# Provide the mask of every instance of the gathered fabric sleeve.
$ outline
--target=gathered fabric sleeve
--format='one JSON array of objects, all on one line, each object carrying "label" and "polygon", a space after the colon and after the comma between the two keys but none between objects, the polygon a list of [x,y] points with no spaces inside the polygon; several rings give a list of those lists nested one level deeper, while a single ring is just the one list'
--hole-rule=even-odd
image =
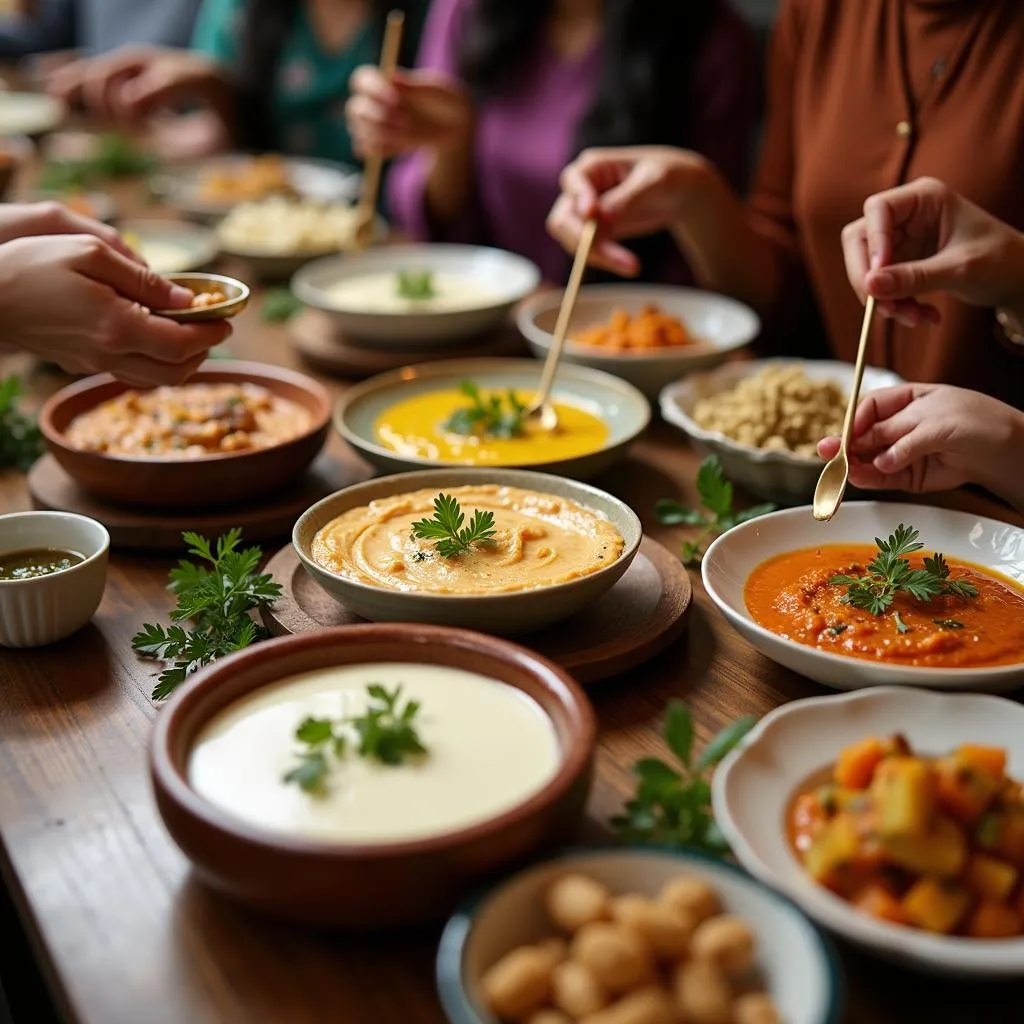
[{"label": "gathered fabric sleeve", "polygon": [[[388,216],[395,227],[416,240],[473,243],[486,242],[482,235],[482,218],[475,195],[465,203],[460,217],[442,231],[432,224],[427,210],[425,192],[433,155],[426,149],[420,149],[396,159],[389,167],[385,186]],[[458,80],[459,51],[464,21],[472,0],[432,0],[425,22],[416,67],[442,72]]]},{"label": "gathered fabric sleeve", "polygon": [[244,13],[244,0],[203,0],[196,18],[192,39],[192,49],[210,57],[222,66],[233,67],[239,59],[238,41],[241,34],[240,22]]},{"label": "gathered fabric sleeve", "polygon": [[751,226],[774,248],[780,271],[778,284],[762,337],[762,347],[775,351],[784,345],[789,354],[824,354],[823,332],[805,266],[795,209],[797,76],[803,38],[804,0],[784,0],[771,39],[767,71],[767,112],[759,163],[748,203]]}]

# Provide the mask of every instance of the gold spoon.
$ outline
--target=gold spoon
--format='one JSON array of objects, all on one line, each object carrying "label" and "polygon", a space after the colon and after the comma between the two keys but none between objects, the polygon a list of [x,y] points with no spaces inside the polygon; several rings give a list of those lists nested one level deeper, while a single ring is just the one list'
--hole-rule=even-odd
[{"label": "gold spoon", "polygon": [[839,451],[824,467],[817,483],[813,501],[813,517],[819,521],[829,521],[836,513],[842,501],[848,481],[849,473],[848,451],[852,435],[852,430],[862,382],[868,341],[875,305],[874,297],[869,296],[866,302],[853,379],[844,421]]},{"label": "gold spoon", "polygon": [[[354,232],[355,250],[365,249],[373,240],[376,222],[379,191],[384,159],[378,154],[367,155],[364,163],[361,195]],[[387,16],[379,67],[385,78],[390,79],[396,70],[404,22],[404,13],[394,9]]]},{"label": "gold spoon", "polygon": [[582,230],[569,279],[561,304],[551,346],[545,361],[537,394],[524,413],[524,421],[538,419],[542,430],[549,432],[554,431],[558,424],[558,416],[550,397],[558,365],[597,229],[597,219],[590,218],[585,224]]},{"label": "gold spoon", "polygon": [[242,312],[246,307],[250,298],[250,288],[239,280],[221,275],[204,273],[166,274],[167,280],[190,289],[195,295],[219,292],[225,296],[224,301],[206,306],[196,306],[174,309],[152,311],[154,315],[181,322],[200,322],[232,318]]}]

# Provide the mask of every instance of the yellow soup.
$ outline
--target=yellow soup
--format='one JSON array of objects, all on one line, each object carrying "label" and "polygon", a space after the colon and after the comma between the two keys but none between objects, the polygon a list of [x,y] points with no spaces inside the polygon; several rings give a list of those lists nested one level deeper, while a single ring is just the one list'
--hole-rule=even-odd
[{"label": "yellow soup", "polygon": [[[447,431],[443,425],[455,411],[467,406],[467,396],[455,388],[423,394],[398,403],[385,410],[375,425],[376,436],[383,446],[400,454],[439,462],[494,465],[524,465],[553,462],[591,453],[604,448],[610,430],[601,418],[577,406],[555,403],[560,425],[555,433],[542,433],[534,426],[528,426],[524,435],[503,439],[476,434],[468,436]],[[520,401],[529,404],[533,397],[533,392],[516,392]]]}]

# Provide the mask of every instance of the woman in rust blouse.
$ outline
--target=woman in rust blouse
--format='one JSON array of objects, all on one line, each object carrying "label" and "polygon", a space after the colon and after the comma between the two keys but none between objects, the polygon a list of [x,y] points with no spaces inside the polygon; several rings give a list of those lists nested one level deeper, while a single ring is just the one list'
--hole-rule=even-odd
[{"label": "woman in rust blouse", "polygon": [[[802,352],[812,325],[807,300],[813,298],[837,357],[853,359],[863,310],[846,277],[841,240],[842,227],[858,218],[867,196],[924,175],[933,176],[1009,224],[1024,229],[1024,4],[1019,0],[784,0],[774,34],[769,65],[768,114],[761,161],[750,200],[744,205],[713,166],[693,153],[657,147],[585,152],[563,175],[563,193],[549,217],[549,228],[569,249],[574,247],[583,218],[597,212],[603,224],[593,262],[623,274],[636,273],[635,258],[617,241],[664,227],[671,229],[703,286],[747,301],[764,315],[777,350]],[[1024,408],[1024,361],[1011,343],[996,338],[993,311],[972,308],[945,294],[934,298],[939,322],[916,326],[886,318],[875,325],[869,359],[912,380],[956,382]]]}]

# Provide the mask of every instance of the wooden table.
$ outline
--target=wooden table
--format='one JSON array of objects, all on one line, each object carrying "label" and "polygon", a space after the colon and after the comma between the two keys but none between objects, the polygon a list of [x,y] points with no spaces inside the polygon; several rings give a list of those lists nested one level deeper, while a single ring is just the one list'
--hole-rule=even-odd
[{"label": "wooden table", "polygon": [[[187,861],[171,842],[158,817],[145,770],[149,727],[160,709],[151,702],[152,666],[136,659],[129,638],[143,621],[165,621],[170,606],[165,588],[169,558],[113,555],[106,594],[93,623],[70,640],[49,649],[0,652],[0,866],[49,993],[62,1018],[84,1024],[186,1024],[248,1022],[375,1024],[442,1024],[431,975],[436,933],[375,938],[325,937],[263,921],[225,902],[192,880]],[[590,816],[600,824],[631,790],[629,767],[637,757],[664,751],[657,732],[662,710],[672,696],[688,700],[703,739],[742,713],[763,714],[787,701],[824,691],[756,653],[715,610],[694,573],[695,600],[684,637],[654,662],[591,690],[600,719],[601,736]],[[849,1022],[864,1024],[1024,1021],[1024,984],[960,985],[901,972],[843,948]],[[655,500],[668,495],[693,502],[697,457],[675,430],[658,423],[604,484],[631,502],[651,535],[675,550],[682,534],[659,526],[652,515]],[[257,303],[239,319],[228,348],[241,357],[294,365],[284,328],[261,323]],[[0,357],[0,372],[28,371],[32,395],[39,399],[64,381],[20,356]],[[0,473],[0,510],[31,507],[22,476]],[[948,506],[1008,515],[977,496],[959,492],[941,500]],[[337,436],[327,450],[338,463],[362,467]]]}]

